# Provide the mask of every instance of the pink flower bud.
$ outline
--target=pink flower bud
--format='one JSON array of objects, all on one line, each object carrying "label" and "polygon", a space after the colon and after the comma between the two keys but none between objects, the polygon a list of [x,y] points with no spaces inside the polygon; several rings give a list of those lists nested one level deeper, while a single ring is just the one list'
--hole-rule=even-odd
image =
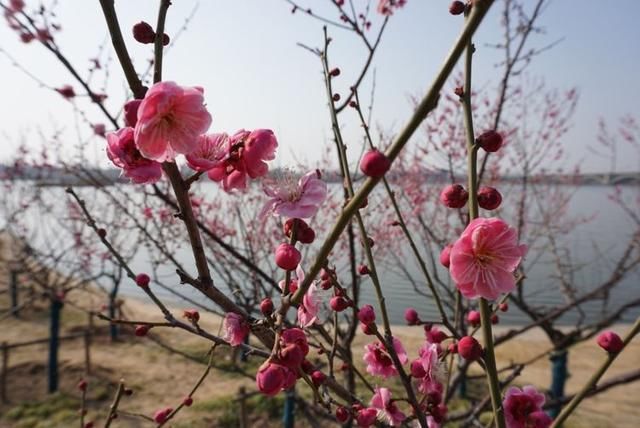
[{"label": "pink flower bud", "polygon": [[449,208],[461,208],[467,203],[468,197],[468,193],[461,184],[453,184],[444,188],[440,194],[440,200],[443,204]]},{"label": "pink flower bud", "polygon": [[618,353],[624,348],[624,344],[622,340],[619,335],[612,331],[603,331],[597,338],[597,342],[599,346],[605,350],[610,353]]},{"label": "pink flower bud", "polygon": [[503,138],[498,132],[491,130],[485,132],[476,138],[476,143],[481,147],[487,152],[494,152],[498,151],[501,147],[503,143]]},{"label": "pink flower bud", "polygon": [[383,153],[379,151],[374,149],[369,151],[365,153],[360,163],[360,170],[366,175],[370,177],[379,178],[383,176],[389,169],[391,165],[390,161]]},{"label": "pink flower bud", "polygon": [[172,408],[166,408],[164,409],[158,410],[154,415],[154,421],[159,424],[163,423],[167,421],[167,417],[170,415],[173,410]]},{"label": "pink flower bud", "polygon": [[269,298],[264,298],[260,304],[260,309],[263,315],[268,316],[272,314],[274,309],[274,305],[272,300]]},{"label": "pink flower bud", "polygon": [[426,376],[426,372],[423,366],[422,361],[421,359],[417,359],[413,361],[412,362],[410,368],[411,375],[415,378],[422,378]]},{"label": "pink flower bud", "polygon": [[150,276],[144,273],[141,273],[136,276],[135,281],[138,286],[142,288],[146,288],[148,287],[150,282]]},{"label": "pink flower bud", "polygon": [[134,99],[125,103],[124,108],[124,121],[126,126],[130,127],[135,128],[138,118],[138,109],[142,101],[138,99]]},{"label": "pink flower bud", "polygon": [[330,299],[330,306],[334,311],[339,312],[343,311],[344,310],[350,306],[350,301],[341,296],[336,296]]},{"label": "pink flower bud", "polygon": [[317,387],[323,384],[326,380],[326,375],[320,371],[317,370],[312,373],[311,378],[313,384]]},{"label": "pink flower bud", "polygon": [[340,423],[344,423],[348,420],[350,416],[350,412],[344,407],[342,406],[338,406],[340,407],[337,407],[335,412],[336,418]]},{"label": "pink flower bud", "polygon": [[450,254],[452,246],[451,243],[443,248],[440,254],[439,260],[442,265],[446,268],[449,268],[450,264]]},{"label": "pink flower bud", "polygon": [[455,15],[459,15],[465,12],[465,4],[461,1],[453,1],[450,6],[449,9],[450,14]]},{"label": "pink flower bud", "polygon": [[151,327],[147,325],[137,325],[135,328],[135,335],[139,337],[143,337],[146,336]]},{"label": "pink flower bud", "polygon": [[361,323],[360,325],[362,332],[366,335],[374,335],[376,330],[375,328],[375,324],[367,324]]},{"label": "pink flower bud", "polygon": [[272,396],[277,394],[283,387],[285,383],[287,374],[284,367],[270,362],[271,361],[266,361],[260,368],[256,376],[256,384],[260,392]]},{"label": "pink flower bud", "polygon": [[141,21],[133,26],[132,30],[134,39],[140,43],[145,44],[150,44],[154,43],[155,39],[155,32],[151,25],[143,21]]},{"label": "pink flower bud", "polygon": [[370,324],[374,323],[376,318],[374,308],[370,305],[364,305],[358,310],[358,314],[357,314],[359,321],[363,323],[364,324]]},{"label": "pink flower bud", "polygon": [[454,354],[456,354],[458,351],[457,344],[455,343],[451,343],[448,345],[448,349],[449,353]]},{"label": "pink flower bud", "polygon": [[365,408],[358,411],[356,415],[356,420],[359,427],[366,428],[372,426],[375,422],[377,418],[377,414],[378,412],[376,408]]},{"label": "pink flower bud", "polygon": [[467,320],[470,325],[474,327],[479,326],[481,322],[481,316],[479,312],[474,310],[471,310],[467,315]]},{"label": "pink flower bud", "polygon": [[418,314],[416,310],[412,308],[407,308],[405,311],[404,316],[406,321],[408,325],[417,325],[420,323],[420,319]]},{"label": "pink flower bud", "polygon": [[467,360],[472,361],[476,360],[482,356],[483,350],[480,344],[474,337],[470,336],[465,336],[459,340],[458,345],[458,352],[463,358]]},{"label": "pink flower bud", "polygon": [[303,330],[299,328],[290,328],[283,331],[281,337],[282,341],[286,344],[295,343],[302,351],[305,356],[309,353],[309,348],[306,336]]},{"label": "pink flower bud", "polygon": [[299,251],[292,245],[287,243],[282,243],[277,247],[275,254],[275,260],[277,265],[281,268],[285,270],[295,270],[299,263],[301,259],[301,255]]},{"label": "pink flower bud", "polygon": [[498,190],[492,187],[484,186],[479,190],[478,195],[478,203],[480,207],[486,210],[493,210],[499,207],[502,201],[502,197]]},{"label": "pink flower bud", "polygon": [[191,397],[185,397],[182,402],[182,404],[186,407],[190,407],[193,403],[193,398]]},{"label": "pink flower bud", "polygon": [[279,358],[279,362],[286,367],[291,368],[298,368],[304,359],[304,355],[302,350],[297,345],[292,343],[285,346],[281,348]]},{"label": "pink flower bud", "polygon": [[499,304],[499,310],[503,312],[507,312],[509,308],[508,303],[504,302]]}]

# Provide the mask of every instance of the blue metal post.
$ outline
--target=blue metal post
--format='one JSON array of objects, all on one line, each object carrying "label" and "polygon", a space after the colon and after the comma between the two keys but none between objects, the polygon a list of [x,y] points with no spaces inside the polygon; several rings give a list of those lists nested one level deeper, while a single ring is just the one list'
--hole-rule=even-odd
[{"label": "blue metal post", "polygon": [[285,401],[284,408],[283,424],[284,428],[294,428],[295,420],[295,388],[292,388],[286,391],[286,397]]},{"label": "blue metal post", "polygon": [[12,313],[15,318],[19,317],[18,303],[18,272],[14,270],[11,270],[10,275],[10,289],[11,307]]},{"label": "blue metal post", "polygon": [[48,392],[52,393],[58,390],[58,358],[59,338],[60,316],[63,303],[58,298],[54,297],[51,302],[50,325],[49,355],[48,368]]},{"label": "blue metal post", "polygon": [[[568,375],[567,365],[568,353],[566,350],[554,351],[549,358],[551,362],[552,377],[551,382],[550,393],[551,399],[560,399],[564,397],[564,389]],[[560,413],[562,405],[553,406],[549,411],[549,415],[554,418]]]}]

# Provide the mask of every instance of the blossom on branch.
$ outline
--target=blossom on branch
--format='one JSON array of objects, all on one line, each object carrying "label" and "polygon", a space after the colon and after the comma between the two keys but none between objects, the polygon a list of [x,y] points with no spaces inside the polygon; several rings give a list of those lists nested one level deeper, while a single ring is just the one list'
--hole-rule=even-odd
[{"label": "blossom on branch", "polygon": [[147,92],[138,109],[135,130],[135,141],[138,148],[145,157],[159,162],[172,161],[178,153],[183,154],[189,154],[197,149],[198,136],[206,132],[211,124],[212,119],[204,104],[203,89],[199,87],[182,87],[173,82],[168,81],[155,83]]},{"label": "blossom on branch", "polygon": [[311,171],[306,174],[297,180],[290,172],[287,172],[280,177],[264,181],[264,191],[270,198],[266,203],[259,217],[263,217],[270,213],[287,217],[305,218],[309,218],[315,215],[327,196],[327,186],[325,182],[320,179],[316,171]]},{"label": "blossom on branch", "polygon": [[499,218],[478,218],[470,222],[451,250],[450,261],[450,273],[458,288],[465,297],[471,299],[481,297],[491,300],[497,299],[501,293],[511,292],[515,287],[515,278],[513,274],[527,250],[526,245],[517,245],[517,231]]},{"label": "blossom on branch", "polygon": [[[378,341],[365,346],[365,352],[363,359],[367,365],[366,369],[368,373],[386,378],[399,374],[394,364],[392,359],[387,350],[385,345]],[[406,364],[408,360],[407,354],[401,342],[397,339],[393,337],[393,345],[396,353],[401,364]]]},{"label": "blossom on branch", "polygon": [[542,409],[545,399],[544,395],[538,392],[534,386],[526,386],[521,389],[514,387],[508,388],[503,404],[507,428],[546,428],[551,425],[552,419]]},{"label": "blossom on branch", "polygon": [[134,142],[134,132],[133,128],[128,127],[106,134],[107,144],[107,155],[114,165],[122,169],[122,174],[138,184],[148,184],[157,182],[162,177],[162,168],[160,163],[143,157]]}]

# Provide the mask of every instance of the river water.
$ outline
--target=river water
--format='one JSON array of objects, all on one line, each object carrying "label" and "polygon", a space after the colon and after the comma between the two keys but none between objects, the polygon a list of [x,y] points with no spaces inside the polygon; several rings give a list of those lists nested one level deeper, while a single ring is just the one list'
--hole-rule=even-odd
[{"label": "river water", "polygon": [[[637,227],[629,215],[609,199],[615,188],[607,186],[580,186],[565,188],[573,195],[564,215],[568,217],[585,216],[590,220],[576,226],[568,235],[558,234],[559,245],[569,249],[571,264],[577,268],[570,272],[568,277],[579,293],[592,289],[607,280],[613,271],[616,263]],[[566,303],[568,298],[558,287],[557,268],[551,251],[544,250],[532,261],[529,256],[524,264],[527,268],[523,291],[530,305],[537,307],[551,307]],[[403,312],[408,307],[415,307],[424,319],[437,319],[435,307],[431,298],[418,294],[409,280],[392,263],[381,269],[381,277],[385,292],[390,318],[393,323],[403,323]],[[636,269],[623,278],[615,288],[605,296],[607,300],[598,300],[581,306],[580,311],[572,310],[560,319],[562,323],[573,324],[582,317],[588,321],[610,312],[621,305],[640,297],[640,269]],[[508,312],[500,315],[502,324],[523,324],[529,319],[512,305]],[[426,287],[409,251],[405,251],[406,267],[410,275],[417,280],[417,286],[426,292]],[[622,197],[631,202],[630,206],[637,207],[640,188],[633,186],[621,187]],[[369,280],[365,280],[362,285],[362,302],[377,306],[373,288]],[[141,252],[131,260],[132,268],[137,272],[149,271],[149,259]],[[193,266],[191,255],[187,247],[175,251],[174,256],[186,266]],[[136,286],[129,281],[124,281],[120,292],[124,295],[144,297]],[[58,203],[68,203],[63,189],[53,187],[46,190]],[[198,292],[186,286],[181,286],[180,291],[199,302],[204,300]],[[158,295],[172,303],[188,305],[164,290],[159,290]],[[626,313],[622,321],[630,321],[640,314],[640,308],[633,308]],[[37,224],[38,220],[26,211],[27,224]],[[213,192],[219,191],[213,183],[201,183]],[[437,266],[439,277],[448,278],[444,268]],[[172,267],[165,272],[166,277],[176,276]],[[225,291],[224,282],[218,279],[216,284]],[[6,220],[0,217],[0,228]]]}]

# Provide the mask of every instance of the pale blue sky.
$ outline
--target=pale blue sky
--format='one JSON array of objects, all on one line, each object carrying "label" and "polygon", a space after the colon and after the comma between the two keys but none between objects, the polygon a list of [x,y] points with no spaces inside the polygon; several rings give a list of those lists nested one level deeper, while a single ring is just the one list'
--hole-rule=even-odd
[{"label": "pale blue sky", "polygon": [[[212,131],[265,127],[274,129],[281,145],[277,163],[284,166],[298,160],[313,161],[319,158],[330,131],[320,65],[316,57],[296,46],[296,41],[318,47],[322,41],[322,24],[299,13],[293,16],[284,0],[200,0],[199,8],[187,31],[166,57],[164,77],[182,84],[203,86],[209,109],[214,117]],[[544,77],[548,87],[567,89],[576,85],[581,95],[571,131],[564,141],[574,160],[582,160],[585,170],[606,170],[609,166],[584,149],[596,143],[597,119],[602,116],[615,126],[620,116],[630,113],[640,117],[636,104],[640,96],[640,28],[635,21],[640,14],[640,2],[635,0],[602,1],[598,0],[553,0],[540,21],[547,33],[532,39],[535,47],[564,37],[558,46],[538,57],[528,71],[531,75]],[[409,0],[407,6],[393,16],[374,62],[377,78],[374,120],[386,129],[399,129],[411,110],[408,96],[424,92],[459,30],[462,20],[447,13],[449,0]],[[5,84],[0,100],[2,144],[0,148],[0,160],[4,160],[22,137],[33,143],[37,137],[33,129],[38,126],[47,134],[55,124],[69,130],[64,134],[70,146],[76,142],[72,110],[57,94],[40,88],[21,72],[14,68],[6,57],[0,55],[0,74]],[[59,2],[58,15],[64,29],[57,38],[59,44],[81,70],[85,70],[107,33],[98,0],[65,0]],[[51,55],[35,44],[26,46],[17,41],[17,36],[0,25],[0,46],[41,79],[54,87],[69,83],[78,88]],[[474,80],[480,86],[496,78],[496,53],[483,44],[499,41],[501,32],[499,21],[502,2],[497,0],[493,10],[483,24],[475,40],[478,48]],[[142,69],[150,55],[150,48],[133,42],[129,29],[139,20],[155,21],[157,0],[120,0],[115,3],[135,63]],[[343,95],[360,68],[364,53],[355,37],[338,29],[331,29],[335,42],[332,47],[331,61],[342,69],[337,88]],[[196,0],[173,0],[167,24],[168,34],[174,34],[195,5]],[[112,63],[108,105],[111,111],[117,111],[126,93],[119,65]],[[619,170],[639,170],[638,153],[627,151],[620,156]],[[299,0],[320,12],[328,9],[323,0]],[[356,123],[347,121],[344,130],[349,139],[358,135]],[[89,142],[100,154],[105,140],[94,139]],[[96,108],[88,107],[89,116],[103,122]],[[103,167],[108,165],[107,157],[98,156]],[[370,81],[363,86],[363,92],[369,92]],[[374,15],[374,26],[382,21]]]}]

